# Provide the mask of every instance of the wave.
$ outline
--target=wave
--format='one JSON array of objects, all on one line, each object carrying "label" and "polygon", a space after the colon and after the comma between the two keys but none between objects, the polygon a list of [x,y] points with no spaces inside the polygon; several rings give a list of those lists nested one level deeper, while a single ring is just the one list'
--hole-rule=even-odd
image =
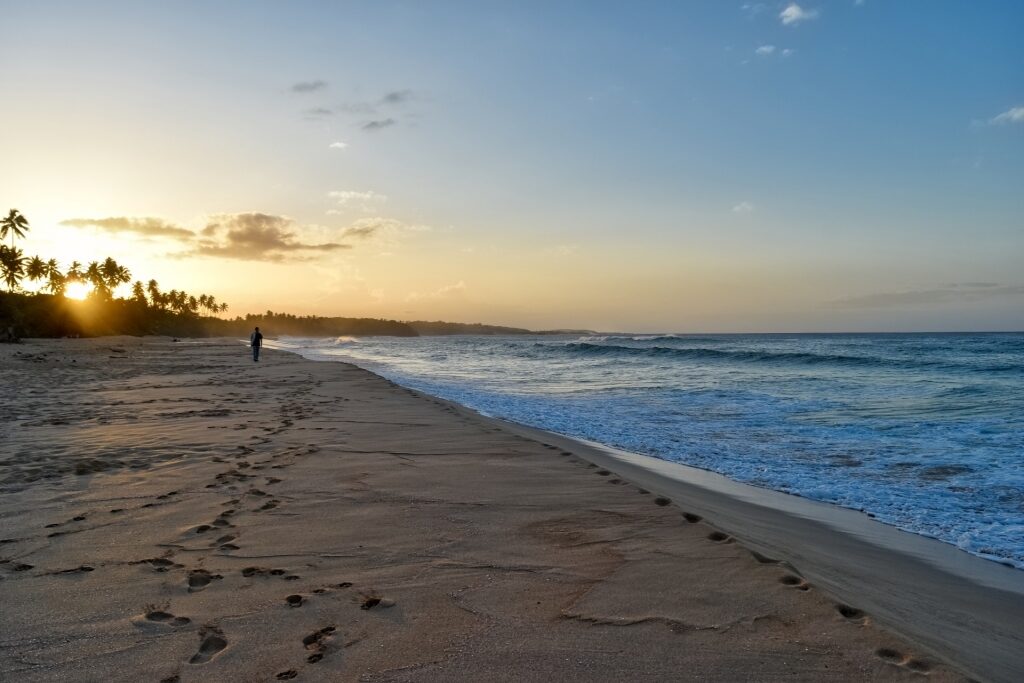
[{"label": "wave", "polygon": [[917,367],[933,367],[939,365],[934,362],[922,361],[895,360],[873,356],[855,355],[846,355],[831,353],[812,353],[797,351],[731,351],[715,348],[698,347],[682,348],[667,346],[625,346],[614,344],[596,344],[588,342],[570,342],[561,346],[539,345],[548,348],[562,349],[586,355],[669,357],[698,360],[735,360],[745,362],[766,362],[772,364],[811,366],[827,365],[863,368],[897,368],[913,365]]},{"label": "wave", "polygon": [[576,341],[557,346],[539,343],[538,347],[594,356],[653,357],[666,357],[695,360],[715,360],[808,366],[826,365],[851,367],[898,368],[950,368],[1001,372],[1024,371],[1024,365],[1014,364],[982,367],[906,358],[897,359],[872,356],[833,354],[820,354],[808,352],[775,352],[759,350],[727,350],[703,347],[629,346]]}]

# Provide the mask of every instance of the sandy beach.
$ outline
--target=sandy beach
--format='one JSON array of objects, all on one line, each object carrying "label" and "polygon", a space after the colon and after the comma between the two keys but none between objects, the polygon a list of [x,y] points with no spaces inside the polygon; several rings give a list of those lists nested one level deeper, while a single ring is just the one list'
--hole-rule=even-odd
[{"label": "sandy beach", "polygon": [[877,621],[866,605],[836,598],[836,585],[776,553],[756,529],[738,530],[730,507],[705,500],[694,506],[566,441],[544,440],[400,387],[349,364],[314,362],[271,350],[255,365],[237,340],[101,339],[30,342],[0,347],[0,605],[0,679],[15,681],[633,681],[767,681],[1012,680],[1012,653],[982,672],[935,648],[934,624],[901,629],[915,614],[896,611]]}]

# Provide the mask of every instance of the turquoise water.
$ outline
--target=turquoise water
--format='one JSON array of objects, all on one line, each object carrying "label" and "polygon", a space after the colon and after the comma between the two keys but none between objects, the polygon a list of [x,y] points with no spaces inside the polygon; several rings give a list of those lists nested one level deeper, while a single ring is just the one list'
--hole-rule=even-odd
[{"label": "turquoise water", "polygon": [[448,337],[336,339],[281,339],[276,345],[314,359],[351,361],[399,383],[458,402],[494,416],[725,474],[736,480],[860,510],[896,527],[945,541],[974,554],[1024,568],[1024,334],[718,335]]}]

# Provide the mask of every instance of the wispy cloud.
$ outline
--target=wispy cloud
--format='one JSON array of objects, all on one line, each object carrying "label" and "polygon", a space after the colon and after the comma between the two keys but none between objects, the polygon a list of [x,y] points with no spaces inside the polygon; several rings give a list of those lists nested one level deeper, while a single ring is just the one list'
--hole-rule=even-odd
[{"label": "wispy cloud", "polygon": [[327,146],[331,149],[344,149],[348,147],[347,143],[339,141],[335,141]]},{"label": "wispy cloud", "polygon": [[953,303],[968,303],[994,299],[1020,297],[1024,295],[1024,286],[982,282],[954,283],[930,289],[910,290],[876,293],[830,301],[830,305],[842,308],[872,309],[877,308],[898,308]]},{"label": "wispy cloud", "polygon": [[303,81],[295,83],[290,87],[290,90],[295,93],[306,93],[313,92],[325,89],[328,84],[326,81],[320,80],[314,80],[310,81]]},{"label": "wispy cloud", "polygon": [[303,115],[307,118],[312,119],[319,119],[335,115],[332,109],[324,107],[313,107],[303,111]]},{"label": "wispy cloud", "polygon": [[413,91],[408,89],[403,90],[398,90],[389,92],[382,96],[379,103],[383,105],[396,105],[403,104],[413,99]]},{"label": "wispy cloud", "polygon": [[755,53],[761,56],[767,56],[771,55],[776,51],[776,47],[773,45],[763,45],[755,48]]},{"label": "wispy cloud", "polygon": [[[417,92],[410,89],[387,91],[377,99],[354,99],[331,106],[319,106],[308,109],[303,112],[307,118],[316,119],[341,115],[358,116],[368,120],[361,126],[367,130],[375,130],[392,126],[398,123],[395,117],[398,113],[407,111],[407,105],[419,98]],[[325,88],[326,83],[319,81],[297,84],[292,89],[297,92],[309,92],[318,88],[310,87],[321,82]]]},{"label": "wispy cloud", "polygon": [[377,243],[383,245],[395,245],[411,234],[431,231],[430,226],[405,223],[396,219],[375,216],[358,219],[342,232],[342,239],[373,240]]},{"label": "wispy cloud", "polygon": [[212,216],[202,232],[202,238],[194,249],[184,255],[189,255],[272,262],[291,260],[306,260],[317,254],[352,248],[348,245],[335,242],[315,243],[303,242],[296,234],[294,221],[288,217],[254,212],[248,213],[220,214]]},{"label": "wispy cloud", "polygon": [[370,190],[365,191],[343,190],[336,190],[328,193],[328,197],[336,201],[338,205],[344,207],[354,205],[358,206],[367,211],[371,210],[377,206],[386,202],[388,199],[387,195]]},{"label": "wispy cloud", "polygon": [[747,201],[743,201],[733,206],[731,210],[733,213],[744,214],[753,212],[755,208],[753,204]]},{"label": "wispy cloud", "polygon": [[747,14],[748,16],[752,18],[760,14],[766,10],[768,6],[763,3],[753,3],[749,2],[741,5],[741,10]]},{"label": "wispy cloud", "polygon": [[1016,106],[1005,111],[990,119],[989,123],[993,125],[1000,125],[1018,123],[1024,123],[1024,106]]},{"label": "wispy cloud", "polygon": [[434,300],[448,298],[455,296],[460,296],[465,293],[466,287],[465,282],[461,280],[456,283],[443,286],[431,292],[424,293],[413,291],[405,297],[405,302],[410,302],[426,300]]},{"label": "wispy cloud", "polygon": [[374,131],[379,130],[393,126],[397,124],[397,122],[394,118],[390,118],[372,120],[363,124],[361,129],[368,131]]},{"label": "wispy cloud", "polygon": [[819,11],[815,9],[805,9],[793,1],[787,5],[779,14],[779,18],[784,25],[795,25],[799,23],[817,18]]},{"label": "wispy cloud", "polygon": [[149,217],[109,217],[96,219],[90,218],[72,218],[60,222],[61,225],[73,227],[93,227],[113,233],[128,233],[151,237],[163,237],[186,241],[196,237],[192,231],[178,226],[159,218]]}]

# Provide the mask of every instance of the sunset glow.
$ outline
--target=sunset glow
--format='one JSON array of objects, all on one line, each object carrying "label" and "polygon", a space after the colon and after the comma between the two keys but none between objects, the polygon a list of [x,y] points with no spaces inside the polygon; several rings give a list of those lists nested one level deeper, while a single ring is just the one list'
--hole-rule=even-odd
[{"label": "sunset glow", "polygon": [[63,295],[67,298],[78,300],[84,300],[93,289],[92,285],[84,282],[70,282],[67,286]]},{"label": "sunset glow", "polygon": [[5,104],[0,180],[5,208],[14,205],[33,221],[25,252],[84,262],[111,256],[144,280],[216,294],[236,315],[270,309],[292,313],[473,321],[541,328],[704,331],[1015,329],[1024,326],[1024,207],[1019,190],[1024,173],[1024,49],[1012,28],[1024,24],[1024,5],[1006,0],[986,4],[849,2],[781,14],[760,3],[655,3],[639,8],[569,3],[559,9],[509,2],[500,10],[474,5],[403,3],[114,3],[106,5],[16,2],[6,5],[0,56],[0,88],[19,95]]}]

